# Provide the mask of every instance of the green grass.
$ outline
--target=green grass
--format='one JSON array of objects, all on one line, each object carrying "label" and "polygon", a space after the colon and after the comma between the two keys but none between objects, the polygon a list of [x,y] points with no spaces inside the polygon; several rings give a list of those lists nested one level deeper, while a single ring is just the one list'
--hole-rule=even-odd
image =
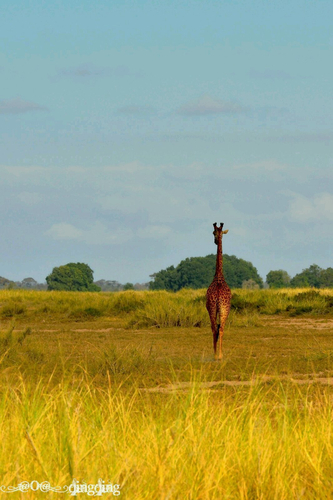
[{"label": "green grass", "polygon": [[[164,292],[127,292],[115,294],[7,291],[0,292],[0,424],[1,434],[0,469],[2,486],[15,486],[24,480],[49,481],[52,486],[70,485],[72,478],[94,484],[100,479],[122,485],[120,498],[165,500],[192,499],[260,499],[264,500],[325,499],[333,497],[333,430],[332,426],[333,376],[333,324],[328,306],[333,295],[330,290],[256,291],[237,290],[225,332],[222,363],[213,361],[212,337],[204,300],[204,291],[185,290],[176,294]],[[9,494],[15,499],[60,498],[62,494],[31,492]],[[288,307],[313,309],[293,315]]]}]

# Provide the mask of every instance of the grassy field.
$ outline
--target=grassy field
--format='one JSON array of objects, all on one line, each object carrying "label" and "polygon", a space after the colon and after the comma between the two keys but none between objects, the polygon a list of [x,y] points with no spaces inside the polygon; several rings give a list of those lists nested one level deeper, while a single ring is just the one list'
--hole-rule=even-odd
[{"label": "grassy field", "polygon": [[[16,486],[23,481],[49,481],[52,487],[68,485],[75,479],[95,485],[99,478],[121,486],[120,498],[131,499],[322,499],[333,498],[333,427],[332,422],[333,384],[333,290],[286,290],[233,290],[232,310],[226,325],[223,362],[214,362],[212,340],[204,299],[205,291],[184,290],[175,294],[164,292],[81,293],[59,292],[0,291],[0,419],[2,447],[0,454],[1,486]],[[63,498],[70,495],[30,491],[10,493],[11,498]],[[105,493],[102,498],[113,498],[112,493]]]}]

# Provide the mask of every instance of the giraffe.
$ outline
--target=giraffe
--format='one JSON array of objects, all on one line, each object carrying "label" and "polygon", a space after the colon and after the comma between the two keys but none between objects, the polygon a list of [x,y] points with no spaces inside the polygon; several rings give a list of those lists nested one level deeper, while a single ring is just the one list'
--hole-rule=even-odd
[{"label": "giraffe", "polygon": [[[207,291],[206,298],[206,305],[210,318],[213,337],[214,353],[215,359],[222,360],[222,342],[224,330],[224,326],[228,316],[231,304],[231,292],[224,278],[223,273],[222,239],[223,235],[228,233],[228,230],[223,231],[223,224],[222,222],[218,228],[216,223],[213,223],[214,231],[213,231],[215,243],[217,246],[216,271],[212,282]],[[219,354],[217,358],[217,344],[219,338]]]}]

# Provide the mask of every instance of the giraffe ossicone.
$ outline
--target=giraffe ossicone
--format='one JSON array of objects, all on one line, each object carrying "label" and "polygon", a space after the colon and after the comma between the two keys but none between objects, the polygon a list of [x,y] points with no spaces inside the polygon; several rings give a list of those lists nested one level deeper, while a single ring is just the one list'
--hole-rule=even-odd
[{"label": "giraffe ossicone", "polygon": [[[227,229],[223,231],[223,223],[220,223],[220,227],[217,227],[217,223],[213,223],[214,229],[213,233],[215,243],[217,246],[216,271],[213,280],[207,291],[206,298],[206,307],[210,317],[211,327],[213,335],[213,343],[215,359],[222,360],[222,343],[225,323],[229,314],[231,305],[231,292],[224,278],[223,271],[222,235],[229,233]],[[217,355],[217,344],[219,340],[219,352]]]}]

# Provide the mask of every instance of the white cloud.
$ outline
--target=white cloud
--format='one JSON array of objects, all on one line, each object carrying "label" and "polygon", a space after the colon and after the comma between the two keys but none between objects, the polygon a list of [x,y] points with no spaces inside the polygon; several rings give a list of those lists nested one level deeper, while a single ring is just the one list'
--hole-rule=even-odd
[{"label": "white cloud", "polygon": [[201,177],[206,174],[209,169],[204,165],[195,161],[194,163],[180,167],[175,165],[171,165],[164,167],[164,173],[178,179],[182,179],[192,181]]},{"label": "white cloud", "polygon": [[259,161],[231,165],[228,167],[223,169],[223,175],[230,179],[245,179],[269,182],[277,181],[292,184],[290,183],[299,182],[304,183],[316,178],[323,178],[325,174],[321,171],[317,171],[315,168],[308,166],[299,167],[294,164],[283,163],[273,158]]},{"label": "white cloud", "polygon": [[54,224],[44,233],[49,236],[55,240],[81,240],[82,238],[83,232],[74,226],[70,224],[66,223],[57,223],[59,224]]},{"label": "white cloud", "polygon": [[89,229],[83,232],[83,241],[88,244],[104,245],[108,245],[121,244],[129,240],[133,237],[133,231],[130,229],[109,229],[106,225],[99,221],[96,221],[93,226]]},{"label": "white cloud", "polygon": [[99,221],[97,221],[87,229],[80,229],[68,223],[60,223],[52,225],[51,228],[46,231],[45,234],[56,240],[76,240],[91,245],[108,245],[121,244],[132,238],[134,232],[130,229],[109,229],[106,225]]},{"label": "white cloud", "polygon": [[284,193],[287,194],[293,198],[290,204],[288,213],[291,219],[296,221],[305,223],[308,222],[326,220],[333,221],[333,195],[327,192],[319,193],[315,194],[311,199],[294,192],[289,191]]},{"label": "white cloud", "polygon": [[10,99],[0,101],[0,114],[19,114],[28,112],[33,111],[42,111],[47,109],[47,108],[36,103],[29,101],[22,100],[21,98],[16,98]]},{"label": "white cloud", "polygon": [[29,176],[31,177],[36,175],[38,178],[42,174],[47,173],[47,167],[29,166],[10,166],[0,165],[1,179],[5,176],[10,177],[14,177],[18,179],[18,180],[23,179],[25,180],[25,177]]},{"label": "white cloud", "polygon": [[75,166],[70,166],[65,168],[68,173],[78,174],[79,175],[89,173],[89,169],[87,167]]},{"label": "white cloud", "polygon": [[282,171],[288,169],[288,165],[282,164],[277,161],[273,159],[268,159],[270,160],[265,160],[257,162],[247,163],[235,165],[231,168],[233,168],[237,170],[243,170],[252,171],[257,173],[265,171],[268,172]]},{"label": "white cloud", "polygon": [[21,202],[27,205],[35,205],[43,201],[44,200],[44,196],[39,193],[33,192],[25,192],[18,193],[18,197]]},{"label": "white cloud", "polygon": [[111,165],[103,167],[102,168],[103,171],[107,173],[115,173],[113,172],[128,174],[140,174],[140,176],[145,173],[152,174],[150,173],[156,172],[157,168],[150,166],[146,166],[139,163],[139,162],[134,161],[132,162],[126,163],[118,165]]},{"label": "white cloud", "polygon": [[197,100],[187,103],[180,107],[177,111],[178,114],[186,116],[198,116],[216,114],[233,114],[240,113],[246,111],[245,107],[241,106],[236,103],[228,101],[223,101],[219,99],[212,97],[208,95],[204,95]]},{"label": "white cloud", "polygon": [[243,226],[239,226],[241,225],[233,227],[232,231],[235,235],[245,239],[246,238],[248,238],[251,231]]},{"label": "white cloud", "polygon": [[171,229],[169,226],[161,225],[149,225],[144,228],[142,228],[137,231],[137,235],[141,238],[149,238],[160,239],[166,237],[171,234]]},{"label": "white cloud", "polygon": [[[68,223],[60,223],[54,224],[43,234],[45,234],[55,240],[76,240],[91,245],[106,245],[121,244],[134,237],[135,233],[132,229],[121,229],[111,230],[106,225],[99,221],[97,221],[87,229],[80,229]],[[137,230],[136,235],[141,238],[146,239],[160,239],[168,236],[171,232],[171,227],[164,225],[148,225]]]}]

